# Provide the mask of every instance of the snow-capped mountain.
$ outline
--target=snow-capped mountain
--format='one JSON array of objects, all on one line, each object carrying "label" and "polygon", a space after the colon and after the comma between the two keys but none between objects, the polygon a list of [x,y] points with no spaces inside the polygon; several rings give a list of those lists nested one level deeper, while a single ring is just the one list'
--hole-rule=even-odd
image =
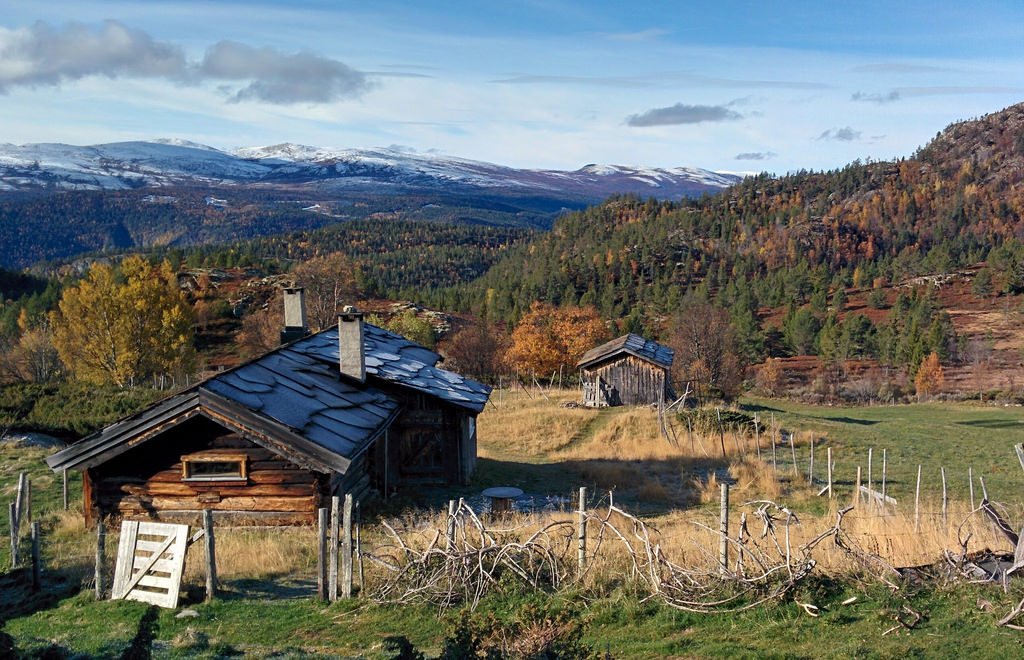
[{"label": "snow-capped mountain", "polygon": [[207,186],[299,185],[318,190],[400,188],[445,190],[454,188],[529,194],[566,195],[597,200],[616,193],[632,193],[663,198],[676,198],[715,191],[739,181],[739,176],[688,167],[661,169],[592,164],[575,171],[517,169],[450,156],[393,149],[329,149],[288,143],[261,147],[247,147],[228,152],[184,140],[168,139],[149,142],[125,142],[86,146],[47,143],[0,146],[0,190],[116,190],[196,184]]}]

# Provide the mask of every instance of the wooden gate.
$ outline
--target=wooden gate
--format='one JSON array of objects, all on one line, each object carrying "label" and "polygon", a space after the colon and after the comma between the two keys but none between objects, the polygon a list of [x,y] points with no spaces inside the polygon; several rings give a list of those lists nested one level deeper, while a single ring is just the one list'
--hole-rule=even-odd
[{"label": "wooden gate", "polygon": [[122,521],[115,574],[111,598],[136,600],[168,608],[177,608],[179,591],[187,548],[189,527],[182,525],[134,521]]}]

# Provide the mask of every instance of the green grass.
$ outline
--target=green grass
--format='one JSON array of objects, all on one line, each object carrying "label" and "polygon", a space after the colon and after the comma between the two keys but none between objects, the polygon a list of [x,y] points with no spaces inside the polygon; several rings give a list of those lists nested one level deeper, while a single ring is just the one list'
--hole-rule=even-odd
[{"label": "green grass", "polygon": [[[1013,444],[1024,442],[1024,408],[950,403],[934,403],[888,406],[829,407],[805,405],[790,401],[749,398],[742,403],[745,410],[757,412],[767,424],[773,411],[778,423],[788,430],[809,430],[825,435],[826,441],[815,448],[816,477],[825,477],[825,447],[831,445],[836,468],[835,478],[849,490],[856,479],[856,468],[859,464],[866,481],[868,448],[873,448],[873,479],[876,485],[880,482],[883,448],[887,456],[887,491],[902,502],[912,503],[916,483],[917,465],[922,465],[922,492],[935,498],[941,494],[940,468],[945,467],[949,499],[964,501],[969,499],[968,467],[973,469],[976,501],[982,499],[978,477],[983,477],[991,500],[1016,504],[1020,502],[1018,495],[1024,485],[1024,473],[1014,451]],[[798,463],[806,475],[808,449],[799,447]],[[791,465],[788,451],[779,449],[779,457]]]},{"label": "green grass", "polygon": [[[478,621],[520,620],[539,609],[572,608],[583,627],[583,641],[595,651],[618,658],[687,657],[905,657],[948,658],[955,642],[958,657],[1007,657],[1024,651],[1021,633],[997,627],[994,622],[1020,599],[1019,587],[1005,595],[999,586],[961,586],[954,590],[925,589],[906,600],[880,587],[859,589],[819,580],[809,583],[795,597],[821,607],[821,616],[813,619],[791,600],[735,615],[705,615],[683,612],[618,591],[588,605],[581,599],[555,599],[539,606],[537,596],[498,595],[487,598],[473,617]],[[341,602],[330,606],[311,600],[223,600],[190,606],[199,616],[177,619],[174,612],[125,601],[95,602],[87,592],[65,599],[52,608],[8,621],[4,630],[23,654],[37,654],[50,647],[97,657],[118,657],[144,632],[151,636],[151,649],[156,657],[220,657],[231,654],[387,658],[383,639],[402,634],[429,657],[437,656],[459,613],[455,612],[438,617],[435,609],[427,606],[382,606],[359,601]],[[895,621],[905,605],[924,617],[911,631]],[[856,602],[843,606],[842,601],[855,595]]]},{"label": "green grass", "polygon": [[[44,458],[57,450],[8,442],[0,442],[0,528],[0,570],[6,570],[10,564],[10,551],[9,534],[10,526],[8,505],[15,499],[20,472],[25,472],[30,480],[33,519],[45,521],[50,514],[62,509],[62,476],[53,472],[45,465]],[[81,510],[81,473],[69,471],[69,507]],[[23,522],[22,535],[25,539],[22,546],[27,549],[28,525]]]}]

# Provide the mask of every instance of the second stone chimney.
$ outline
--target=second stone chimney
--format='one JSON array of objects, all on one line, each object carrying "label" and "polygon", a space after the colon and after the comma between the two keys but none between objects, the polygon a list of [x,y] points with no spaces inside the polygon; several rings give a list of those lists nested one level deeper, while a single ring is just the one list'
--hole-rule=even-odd
[{"label": "second stone chimney", "polygon": [[345,306],[339,317],[339,343],[340,373],[363,384],[366,379],[365,360],[363,314],[351,306]]},{"label": "second stone chimney", "polygon": [[284,327],[281,333],[281,344],[292,342],[309,334],[304,297],[304,289],[300,287],[283,289],[284,309]]}]

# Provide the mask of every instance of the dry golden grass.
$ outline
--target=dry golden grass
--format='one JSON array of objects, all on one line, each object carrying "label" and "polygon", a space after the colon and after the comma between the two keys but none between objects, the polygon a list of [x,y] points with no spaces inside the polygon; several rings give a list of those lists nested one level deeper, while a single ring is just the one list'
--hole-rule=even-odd
[{"label": "dry golden grass", "polygon": [[501,397],[492,394],[491,401],[502,401],[487,407],[478,419],[478,433],[479,453],[481,457],[490,458],[514,455],[529,459],[538,458],[567,446],[582,434],[599,413],[595,409],[572,408],[561,408],[561,404],[579,399],[578,394],[575,390],[551,390],[545,397],[535,393],[532,398],[521,391],[503,393]]},{"label": "dry golden grass", "polygon": [[743,497],[757,497],[769,499],[775,499],[783,494],[782,485],[772,467],[763,461],[748,457],[740,460],[731,462],[729,468],[729,473],[734,481],[732,489],[736,491]]},{"label": "dry golden grass", "polygon": [[702,504],[709,504],[719,500],[721,483],[718,478],[716,473],[712,472],[703,477],[694,477],[690,483],[697,500]]},{"label": "dry golden grass", "polygon": [[[241,527],[216,529],[215,543],[216,547],[218,576],[227,579],[261,579],[288,576],[315,577],[317,562],[317,542],[316,529],[309,527],[270,528],[252,528]],[[205,577],[201,542],[188,551],[185,575],[187,580],[200,581]]]}]

